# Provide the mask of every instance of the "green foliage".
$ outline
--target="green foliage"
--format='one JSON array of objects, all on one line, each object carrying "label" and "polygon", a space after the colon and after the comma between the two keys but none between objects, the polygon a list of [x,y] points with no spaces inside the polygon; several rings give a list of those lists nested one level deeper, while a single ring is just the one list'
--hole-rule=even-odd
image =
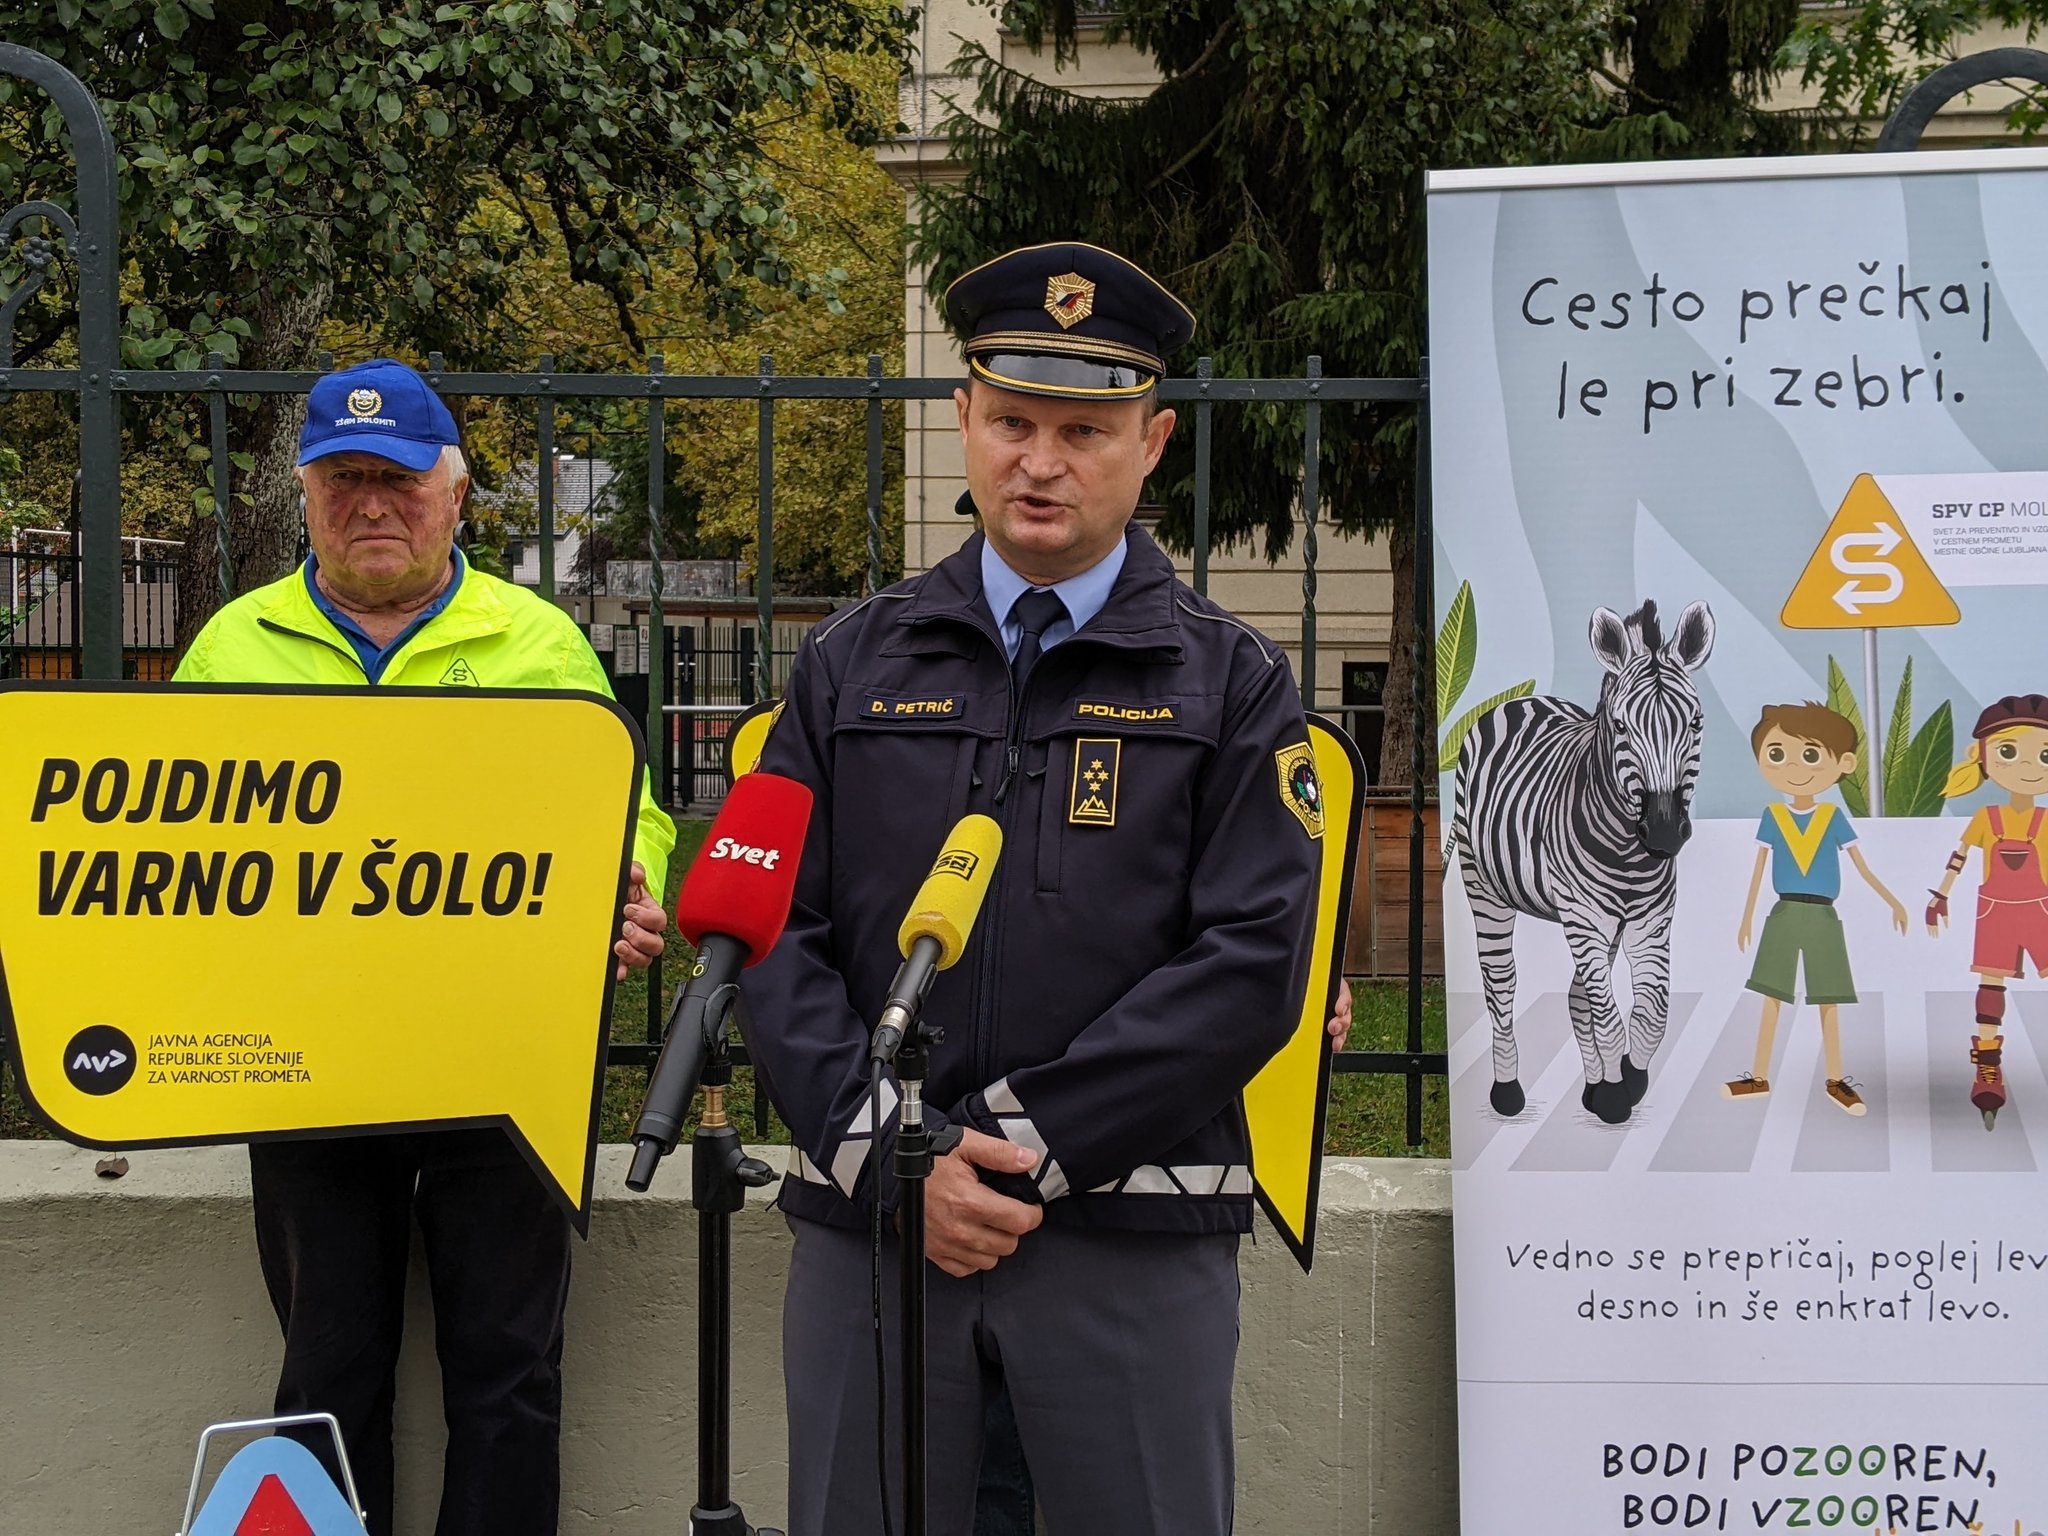
[{"label": "green foliage", "polygon": [[[524,354],[499,319],[509,271],[523,254],[559,239],[573,280],[606,293],[630,336],[630,300],[660,259],[686,263],[709,309],[734,316],[753,312],[757,283],[802,295],[831,293],[825,274],[798,271],[785,251],[793,229],[785,198],[762,163],[761,135],[777,115],[823,109],[844,132],[871,142],[893,121],[821,67],[827,52],[897,55],[904,18],[859,0],[753,0],[705,11],[683,0],[164,0],[0,0],[0,36],[54,56],[100,99],[120,156],[119,201],[132,279],[124,286],[126,361],[197,367],[210,349],[236,360],[269,316],[307,300],[315,324],[329,317],[446,354],[456,366]],[[40,92],[0,80],[0,180],[24,197],[70,198],[69,145]],[[71,295],[60,291],[26,325],[21,355],[31,359],[62,332]],[[494,197],[516,212],[509,221],[485,216]]]},{"label": "green foliage", "polygon": [[[1981,34],[2005,30],[2018,35],[1996,41],[2036,43],[2048,14],[2043,0],[1871,0],[1854,6],[1799,7],[1803,14],[1779,54],[1779,67],[1794,72],[1815,98],[1817,115],[1838,120],[1844,137],[1870,137],[1918,80],[1935,68],[1977,47]],[[2048,94],[2038,82],[2012,81],[2016,93],[2008,111],[2008,128],[2023,137],[2033,138],[2048,119]]]},{"label": "green foliage", "polygon": [[[659,278],[635,306],[642,330],[672,373],[752,374],[765,352],[783,375],[859,375],[879,355],[885,372],[900,375],[903,365],[902,194],[870,154],[815,113],[784,122],[762,139],[768,161],[786,172],[782,186],[800,231],[788,249],[800,263],[831,265],[842,312],[761,289],[761,315],[740,332],[706,323],[681,284]],[[783,401],[775,408],[774,577],[777,590],[819,594],[858,593],[868,572],[865,405],[859,402]],[[662,542],[668,558],[741,558],[750,578],[758,521],[758,416],[755,401],[671,401],[667,410]],[[606,400],[558,416],[557,443],[579,442],[578,431],[591,433],[588,448],[615,469],[604,522],[586,548],[593,558],[647,559],[648,439],[644,405]],[[563,303],[549,263],[520,283],[520,296],[561,356],[631,368],[636,361],[603,341],[616,324],[592,305]],[[901,574],[902,408],[884,407],[883,580]],[[898,79],[886,60],[834,60],[876,114],[894,113]]]},{"label": "green foliage", "polygon": [[1464,580],[1455,594],[1440,629],[1437,647],[1437,715],[1440,720],[1446,718],[1469,682],[1476,659],[1477,634],[1470,583]]},{"label": "green foliage", "polygon": [[[1449,717],[1468,685],[1475,665],[1478,640],[1476,609],[1469,581],[1464,581],[1454,595],[1437,638],[1435,653],[1438,660],[1436,717],[1440,723]],[[1535,681],[1530,678],[1497,693],[1466,710],[1447,727],[1440,727],[1438,773],[1454,771],[1463,740],[1477,720],[1505,702],[1532,694]]]},{"label": "green foliage", "polygon": [[1924,721],[1901,758],[1896,776],[1886,776],[1886,814],[1922,817],[1942,815],[1945,804],[1943,787],[1950,769],[1955,744],[1950,702],[1945,700]]},{"label": "green foliage", "polygon": [[[1901,672],[1878,769],[1883,790],[1884,814],[1888,817],[1926,817],[1943,815],[1945,802],[1942,790],[1950,766],[1954,740],[1951,705],[1945,700],[1914,730],[1912,660],[1908,658]],[[1869,814],[1870,755],[1863,717],[1847,678],[1833,656],[1829,657],[1826,705],[1850,721],[1856,732],[1857,769],[1838,784],[1845,807],[1857,818]]]},{"label": "green foliage", "polygon": [[0,444],[0,545],[6,545],[19,529],[50,525],[50,513],[42,504],[19,495],[19,484],[24,469],[20,454],[6,444]]},{"label": "green foliage", "polygon": [[1854,728],[1856,739],[1857,766],[1853,772],[1842,779],[1837,786],[1845,806],[1853,817],[1862,817],[1868,814],[1869,808],[1867,734],[1859,705],[1845,675],[1834,657],[1830,656],[1828,664],[1826,706],[1849,721]]},{"label": "green foliage", "polygon": [[[1083,238],[1115,248],[1163,278],[1201,317],[1196,343],[1175,362],[1190,373],[1196,353],[1213,356],[1219,375],[1297,374],[1312,353],[1333,376],[1412,373],[1422,354],[1421,168],[1563,159],[1582,147],[1605,98],[1592,72],[1607,48],[1606,8],[1596,0],[1425,0],[1393,8],[1366,0],[1134,0],[1113,10],[1110,30],[1152,55],[1165,79],[1140,101],[1106,100],[1031,81],[982,50],[962,58],[977,84],[973,111],[956,112],[945,128],[968,173],[960,185],[929,188],[915,254],[932,266],[932,292],[1002,248],[1060,238]],[[1278,405],[1216,411],[1211,526],[1220,545],[1262,541],[1270,558],[1289,547],[1302,467],[1301,411]],[[1322,506],[1344,527],[1375,527],[1404,518],[1412,498],[1412,419],[1405,407],[1326,407],[1321,440]],[[1176,433],[1150,489],[1168,508],[1162,536],[1185,549],[1192,529],[1193,433]],[[1003,8],[1005,24],[1029,38],[1071,34],[1074,12],[1069,0],[1020,0]]]},{"label": "green foliage", "polygon": [[1484,700],[1462,714],[1446,729],[1442,730],[1438,769],[1440,773],[1454,771],[1465,736],[1479,719],[1504,703],[1530,695],[1534,687],[1534,680],[1525,680]]}]

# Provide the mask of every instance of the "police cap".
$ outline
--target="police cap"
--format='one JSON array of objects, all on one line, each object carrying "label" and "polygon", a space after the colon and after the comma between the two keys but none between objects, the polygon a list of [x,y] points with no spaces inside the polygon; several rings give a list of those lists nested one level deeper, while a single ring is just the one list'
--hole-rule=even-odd
[{"label": "police cap", "polygon": [[994,385],[1019,392],[1073,399],[1136,398],[1148,393],[1164,370],[1163,358],[1192,339],[1196,322],[1191,312],[1150,274],[1113,252],[1085,243],[1067,242],[1024,247],[1005,253],[961,276],[946,290],[946,318],[964,339],[970,373]]}]

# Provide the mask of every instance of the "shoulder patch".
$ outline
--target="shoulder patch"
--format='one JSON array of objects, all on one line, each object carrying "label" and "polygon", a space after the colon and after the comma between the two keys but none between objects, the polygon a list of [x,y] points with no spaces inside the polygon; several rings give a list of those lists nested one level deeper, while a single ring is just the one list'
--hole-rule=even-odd
[{"label": "shoulder patch", "polygon": [[1296,816],[1311,839],[1320,839],[1324,829],[1323,796],[1311,746],[1306,740],[1279,749],[1275,754],[1281,802]]}]

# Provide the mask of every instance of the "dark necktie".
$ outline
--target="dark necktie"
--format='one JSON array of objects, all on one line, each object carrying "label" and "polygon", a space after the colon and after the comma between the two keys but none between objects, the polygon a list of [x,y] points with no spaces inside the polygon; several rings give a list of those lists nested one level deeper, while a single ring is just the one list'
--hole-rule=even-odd
[{"label": "dark necktie", "polygon": [[1055,622],[1067,616],[1065,605],[1056,590],[1034,588],[1019,597],[1011,610],[1022,627],[1022,635],[1011,664],[1013,677],[1020,688],[1040,655],[1042,634]]}]

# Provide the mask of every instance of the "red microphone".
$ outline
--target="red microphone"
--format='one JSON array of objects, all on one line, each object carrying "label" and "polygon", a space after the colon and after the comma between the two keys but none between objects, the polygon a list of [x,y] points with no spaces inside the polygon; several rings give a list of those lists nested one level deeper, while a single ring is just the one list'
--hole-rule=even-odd
[{"label": "red microphone", "polygon": [[756,771],[736,780],[680,890],[677,902],[677,928],[697,949],[697,959],[669,1014],[663,1045],[633,1134],[636,1150],[626,1184],[635,1191],[647,1190],[660,1159],[675,1150],[710,1047],[721,1038],[737,992],[738,972],[765,957],[780,936],[787,919],[813,800],[811,789],[796,780]]}]

